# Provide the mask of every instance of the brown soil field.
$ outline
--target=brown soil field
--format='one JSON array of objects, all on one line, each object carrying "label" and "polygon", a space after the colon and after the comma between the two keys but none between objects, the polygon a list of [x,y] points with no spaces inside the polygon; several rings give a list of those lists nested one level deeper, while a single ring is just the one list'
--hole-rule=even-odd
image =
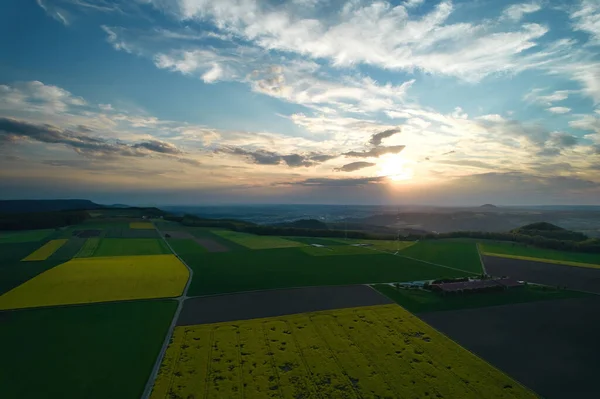
[{"label": "brown soil field", "polygon": [[209,238],[195,238],[195,241],[203,247],[209,252],[226,252],[230,251],[230,249],[222,244],[216,241]]},{"label": "brown soil field", "polygon": [[162,236],[169,235],[171,239],[172,238],[177,239],[194,239],[195,237],[191,234],[189,232],[183,231],[161,231]]},{"label": "brown soil field", "polygon": [[470,350],[530,388],[546,399],[600,397],[600,385],[595,381],[600,372],[600,363],[597,358],[600,351],[600,321],[597,316],[600,312],[600,297],[593,297],[498,306],[493,307],[425,313],[417,315],[422,319],[464,347]]},{"label": "brown soil field", "polygon": [[366,306],[389,304],[394,302],[366,285],[351,285],[349,286],[315,287],[260,291],[192,298],[186,300],[176,325],[193,325],[271,317],[317,311]]},{"label": "brown soil field", "polygon": [[596,293],[600,293],[600,269],[585,268],[570,266],[497,257],[487,256],[483,256],[483,259],[487,273],[496,276],[506,275],[517,279],[535,283],[564,287],[574,290],[578,290]]}]

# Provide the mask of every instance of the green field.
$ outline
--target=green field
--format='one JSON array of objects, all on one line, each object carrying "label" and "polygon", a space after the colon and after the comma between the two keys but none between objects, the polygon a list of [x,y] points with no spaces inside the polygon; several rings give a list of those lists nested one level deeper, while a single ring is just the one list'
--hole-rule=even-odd
[{"label": "green field", "polygon": [[306,253],[313,256],[321,256],[344,255],[372,255],[378,253],[374,250],[369,247],[354,246],[348,245],[334,245],[336,246],[318,247],[310,246],[302,247],[301,250]]},{"label": "green field", "polygon": [[86,238],[71,237],[68,242],[61,247],[53,254],[48,259],[55,260],[67,261],[69,260],[77,255],[86,242]]},{"label": "green field", "polygon": [[288,240],[277,236],[262,236],[226,230],[212,230],[213,233],[238,244],[251,249],[263,249],[280,248],[297,247],[305,245],[305,244],[295,241]]},{"label": "green field", "polygon": [[538,248],[517,243],[497,242],[487,242],[478,244],[482,253],[519,256],[544,260],[560,261],[560,264],[569,264],[565,262],[571,262],[595,265],[600,265],[600,254],[583,253],[560,251],[548,249]]},{"label": "green field", "polygon": [[346,245],[347,243],[340,240],[330,238],[312,237],[280,237],[285,239],[299,242],[308,245],[312,244],[316,244],[328,246],[333,246]]},{"label": "green field", "polygon": [[563,290],[558,290],[554,288],[530,285],[499,292],[489,292],[458,295],[448,295],[444,296],[430,291],[411,289],[400,289],[384,284],[379,284],[372,286],[377,290],[413,313],[427,312],[493,306],[546,300],[588,297],[594,295],[577,291]]},{"label": "green field", "polygon": [[55,254],[48,259],[43,261],[22,263],[20,260],[38,248],[41,243],[35,242],[13,243],[10,244],[6,243],[0,244],[0,295],[6,292],[39,274],[63,262],[64,261],[55,259]]},{"label": "green field", "polygon": [[172,229],[177,230],[185,231],[191,234],[197,238],[208,238],[217,242],[228,248],[233,251],[238,250],[243,250],[247,252],[248,248],[232,241],[224,238],[212,232],[214,231],[219,231],[214,229],[212,231],[207,228],[197,227],[189,227],[185,228]]},{"label": "green field", "polygon": [[307,254],[300,248],[277,249],[198,254],[182,254],[181,256],[195,272],[190,288],[189,296],[253,290],[296,287],[305,286],[336,285],[365,283],[407,281],[464,276],[466,273],[383,253],[357,256],[312,256]]},{"label": "green field", "polygon": [[15,231],[6,231],[0,232],[0,243],[18,243],[35,241],[39,241],[44,239],[55,231],[52,229],[43,229],[41,230]]},{"label": "green field", "polygon": [[478,274],[483,273],[482,267],[475,242],[465,242],[436,240],[434,241],[421,241],[414,244],[399,252],[399,255],[406,256],[430,262],[455,268]]},{"label": "green field", "polygon": [[169,245],[173,248],[174,252],[179,255],[188,254],[198,254],[207,252],[207,250],[192,239],[172,239],[172,238],[168,240]]},{"label": "green field", "polygon": [[85,240],[85,244],[83,245],[81,249],[75,256],[76,257],[92,257],[98,248],[101,240],[102,239],[93,237],[94,238],[89,238]]},{"label": "green field", "polygon": [[0,312],[2,323],[0,330],[0,370],[0,398],[70,398],[127,399],[140,397],[159,351],[177,305],[175,301],[163,300],[159,301],[144,301]]},{"label": "green field", "polygon": [[149,255],[170,254],[171,252],[162,239],[135,239],[131,238],[127,239],[117,239],[105,238],[100,241],[100,243],[94,254],[95,257],[120,256]]},{"label": "green field", "polygon": [[375,250],[389,252],[395,252],[399,250],[401,251],[415,244],[415,241],[382,240],[377,240],[355,239],[332,239],[341,244],[347,244],[345,245],[361,243],[362,244],[368,244],[371,249]]}]

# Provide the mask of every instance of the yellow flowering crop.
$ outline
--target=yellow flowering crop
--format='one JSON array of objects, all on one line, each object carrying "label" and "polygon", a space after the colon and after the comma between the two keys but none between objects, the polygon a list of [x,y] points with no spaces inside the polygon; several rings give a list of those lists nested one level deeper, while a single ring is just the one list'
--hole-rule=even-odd
[{"label": "yellow flowering crop", "polygon": [[177,327],[160,369],[151,398],[190,397],[221,398],[308,398],[312,397],[345,398],[405,397],[486,398],[535,398],[534,394],[501,372],[455,343],[397,305],[382,305],[224,323]]},{"label": "yellow flowering crop", "polygon": [[0,296],[0,310],[46,306],[149,298],[176,297],[182,293],[189,275],[187,268],[173,255],[151,255],[149,256],[136,256],[76,258],[51,269]]},{"label": "yellow flowering crop", "polygon": [[68,239],[58,239],[56,240],[52,240],[48,242],[38,249],[23,259],[21,261],[41,261],[45,260],[49,257],[68,241]]},{"label": "yellow flowering crop", "polygon": [[131,222],[129,225],[131,229],[154,229],[154,227],[153,223],[147,222]]}]

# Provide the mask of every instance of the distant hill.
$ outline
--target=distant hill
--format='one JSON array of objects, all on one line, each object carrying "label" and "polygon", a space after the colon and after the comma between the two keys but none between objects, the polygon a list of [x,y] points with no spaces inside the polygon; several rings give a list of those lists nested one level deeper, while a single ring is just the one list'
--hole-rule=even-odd
[{"label": "distant hill", "polygon": [[483,204],[485,205],[481,205],[480,208],[489,209],[494,209],[498,207],[492,204]]},{"label": "distant hill", "polygon": [[553,224],[545,222],[538,222],[536,223],[532,223],[513,230],[513,232],[518,232],[539,231],[568,231],[563,228]]},{"label": "distant hill", "polygon": [[511,230],[510,233],[532,236],[539,236],[547,238],[559,240],[580,241],[586,241],[588,238],[585,234],[568,230],[553,224],[545,222],[538,222],[530,224]]},{"label": "distant hill", "polygon": [[291,222],[281,223],[273,225],[279,227],[301,228],[305,229],[322,230],[327,230],[328,228],[327,224],[315,219],[301,219],[303,220],[298,220]]},{"label": "distant hill", "polygon": [[67,200],[0,200],[0,213],[18,213],[41,212],[65,211],[74,210],[87,210],[104,208],[104,206],[93,202],[89,200],[73,199],[69,199]]}]

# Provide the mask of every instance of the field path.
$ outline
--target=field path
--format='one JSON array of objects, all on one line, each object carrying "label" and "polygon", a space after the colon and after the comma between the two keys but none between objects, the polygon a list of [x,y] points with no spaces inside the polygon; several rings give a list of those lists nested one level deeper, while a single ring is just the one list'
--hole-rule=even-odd
[{"label": "field path", "polygon": [[175,298],[178,302],[177,309],[174,315],[166,335],[160,352],[158,355],[151,373],[146,384],[142,397],[142,399],[148,399],[150,396],[161,365],[175,328],[178,319],[183,307],[184,301],[188,298],[187,293],[193,277],[193,271],[187,264],[173,249],[167,240],[155,224],[154,227],[162,239],[170,250],[188,270],[189,276],[183,291],[179,297]]}]

